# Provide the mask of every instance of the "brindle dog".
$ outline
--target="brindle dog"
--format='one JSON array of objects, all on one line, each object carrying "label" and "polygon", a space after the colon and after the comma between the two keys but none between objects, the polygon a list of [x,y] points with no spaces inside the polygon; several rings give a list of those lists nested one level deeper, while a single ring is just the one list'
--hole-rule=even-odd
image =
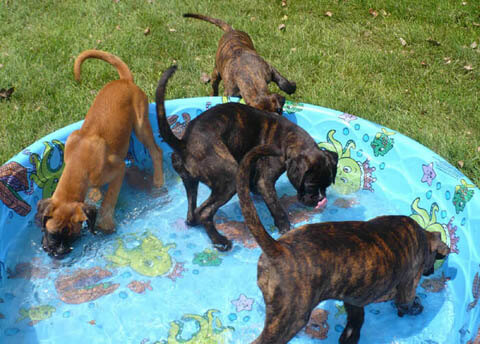
[{"label": "brindle dog", "polygon": [[282,114],[282,109],[285,102],[285,98],[277,93],[270,94],[268,90],[268,83],[274,81],[279,87],[282,90],[288,94],[294,93],[296,89],[296,84],[286,79],[273,67],[266,62],[256,51],[252,41],[248,34],[242,31],[235,30],[229,25],[221,20],[197,14],[188,14],[182,16],[203,20],[214,24],[219,27],[225,32],[220,40],[216,54],[215,67],[212,73],[212,86],[213,90],[212,95],[217,96],[219,83],[223,78],[224,84],[224,94],[227,96],[241,96],[247,104],[258,109]]},{"label": "brindle dog", "polygon": [[261,334],[253,343],[258,344],[277,344],[286,343],[307,324],[312,311],[322,300],[333,299],[343,300],[347,314],[347,324],[338,341],[343,344],[357,344],[364,319],[364,306],[373,302],[394,300],[399,316],[406,314],[417,315],[424,309],[414,291],[422,275],[433,274],[435,260],[444,258],[449,252],[449,248],[441,241],[440,233],[426,231],[408,216],[381,216],[366,222],[360,221],[334,222],[309,224],[293,229],[276,241],[267,233],[260,220],[250,196],[249,181],[252,166],[257,158],[274,155],[278,157],[284,155],[276,146],[263,145],[253,149],[246,154],[240,165],[236,180],[238,197],[246,223],[263,251],[258,263],[258,285],[262,291],[266,306],[265,326]]},{"label": "brindle dog", "polygon": [[[213,243],[219,250],[225,251],[231,248],[231,241],[219,233],[215,227],[213,218],[217,210],[232,198],[236,192],[235,179],[239,162],[248,151],[259,144],[275,144],[282,152],[282,156],[265,158],[257,163],[251,182],[258,190],[263,197],[275,221],[276,225],[282,233],[290,229],[290,225],[287,214],[281,205],[275,190],[275,182],[285,170],[290,181],[296,189],[299,201],[308,206],[326,203],[325,193],[328,186],[335,180],[338,157],[336,153],[321,150],[307,132],[284,117],[258,110],[247,105],[236,103],[221,104],[207,110],[189,123],[181,140],[173,134],[167,121],[164,104],[165,87],[169,78],[176,70],[176,65],[163,72],[156,91],[156,106],[159,129],[164,140],[173,148],[172,165],[183,180],[188,199],[187,224],[192,225],[202,224]],[[199,181],[211,188],[211,196],[197,208],[197,191]]]}]

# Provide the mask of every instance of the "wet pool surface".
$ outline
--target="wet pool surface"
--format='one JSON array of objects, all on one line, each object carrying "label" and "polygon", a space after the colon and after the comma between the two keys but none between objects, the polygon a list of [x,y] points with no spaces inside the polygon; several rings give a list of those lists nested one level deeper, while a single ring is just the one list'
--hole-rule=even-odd
[{"label": "wet pool surface", "polygon": [[[92,235],[87,232],[74,245],[74,250],[63,260],[53,260],[40,248],[41,230],[32,224],[14,237],[4,261],[6,276],[0,283],[0,343],[7,343],[155,343],[250,343],[263,329],[265,310],[262,294],[256,284],[256,267],[260,251],[245,225],[236,196],[218,211],[215,219],[218,227],[235,244],[230,252],[219,252],[213,248],[202,226],[190,227],[184,223],[187,207],[184,187],[170,166],[166,172],[168,190],[153,196],[124,185],[116,207],[117,233],[110,235]],[[284,174],[275,185],[283,205],[287,209],[293,226],[314,222],[353,220],[367,220],[379,215],[400,214],[411,216],[426,230],[439,231],[452,252],[447,260],[438,264],[434,275],[422,278],[416,291],[424,307],[423,314],[399,318],[392,302],[370,304],[365,309],[365,322],[362,328],[360,343],[463,343],[474,344],[479,337],[480,261],[478,251],[479,232],[472,232],[473,226],[480,224],[477,200],[470,195],[478,191],[468,180],[430,151],[419,154],[418,146],[404,149],[402,136],[350,115],[333,112],[320,122],[306,123],[299,104],[288,103],[289,115],[299,124],[312,129],[312,134],[321,147],[339,152],[339,172],[334,186],[327,189],[328,205],[322,210],[301,206],[296,200],[295,191]],[[306,327],[290,343],[336,343],[347,321],[342,302],[330,300],[319,304]],[[274,237],[279,237],[269,213],[260,197],[253,196],[263,223]],[[193,117],[204,109],[190,108],[178,111],[173,126],[181,129],[188,115]],[[134,141],[131,155],[136,164],[142,165],[142,150]],[[199,191],[199,201],[206,199],[210,190],[201,184]],[[169,152],[166,148],[164,161],[169,162]]]}]

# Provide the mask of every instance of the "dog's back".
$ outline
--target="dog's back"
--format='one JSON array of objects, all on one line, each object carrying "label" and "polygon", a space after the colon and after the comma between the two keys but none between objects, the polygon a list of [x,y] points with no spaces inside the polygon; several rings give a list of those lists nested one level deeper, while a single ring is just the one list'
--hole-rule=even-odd
[{"label": "dog's back", "polygon": [[[391,299],[395,296],[396,288],[402,281],[415,279],[417,275],[421,276],[425,263],[425,257],[423,253],[428,251],[428,241],[424,230],[414,220],[407,216],[381,216],[368,221],[352,221],[309,224],[295,229],[282,236],[278,241],[282,245],[295,257],[295,261],[305,262],[305,270],[309,272],[302,276],[302,283],[307,283],[317,290],[322,299],[332,299],[343,300],[351,304],[360,305]],[[270,259],[267,265],[288,269],[288,265],[275,262]],[[278,256],[277,260],[283,259]]]},{"label": "dog's back", "polygon": [[287,143],[286,137],[290,134],[303,137],[298,141],[305,143],[306,146],[314,144],[313,139],[302,129],[284,117],[278,116],[272,113],[268,113],[240,103],[228,103],[215,106],[206,111],[191,121],[187,127],[182,140],[186,142],[190,154],[196,155],[202,153],[198,151],[198,148],[205,149],[210,149],[215,143],[220,142],[227,147],[231,155],[235,157],[236,161],[239,163],[247,152],[257,145],[264,144],[275,144],[280,147]]}]

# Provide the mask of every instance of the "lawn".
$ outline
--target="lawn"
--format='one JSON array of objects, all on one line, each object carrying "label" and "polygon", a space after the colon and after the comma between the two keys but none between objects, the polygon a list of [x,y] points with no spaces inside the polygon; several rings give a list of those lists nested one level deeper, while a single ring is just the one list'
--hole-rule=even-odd
[{"label": "lawn", "polygon": [[407,0],[365,1],[287,0],[283,5],[281,0],[194,1],[154,0],[57,0],[0,0],[0,88],[16,87],[10,101],[0,101],[0,164],[46,134],[83,118],[99,89],[108,82],[118,77],[116,71],[103,61],[89,60],[84,65],[81,84],[73,81],[73,60],[80,52],[87,49],[102,49],[121,57],[130,67],[137,83],[153,102],[155,88],[161,72],[175,62],[180,69],[169,83],[167,99],[209,95],[211,86],[200,81],[202,73],[210,74],[221,30],[209,23],[181,17],[186,12],[207,14],[221,19],[250,34],[259,53],[285,76],[297,82],[297,92],[286,98],[331,108],[357,115],[409,136],[441,155],[480,186],[480,16],[480,2],[472,0],[433,0],[427,1]]}]

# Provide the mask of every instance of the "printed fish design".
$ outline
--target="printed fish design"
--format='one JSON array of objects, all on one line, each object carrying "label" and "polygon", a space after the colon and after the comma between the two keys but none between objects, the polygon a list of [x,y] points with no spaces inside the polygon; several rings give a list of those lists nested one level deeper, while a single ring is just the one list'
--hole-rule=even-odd
[{"label": "printed fish design", "polygon": [[152,282],[150,281],[143,282],[139,281],[131,281],[127,286],[130,290],[136,293],[140,294],[144,293],[147,289],[149,290],[153,290],[153,289],[150,284]]},{"label": "printed fish design", "polygon": [[446,285],[446,282],[450,280],[450,277],[446,277],[442,271],[442,275],[441,277],[426,279],[421,283],[421,287],[423,287],[426,291],[430,292],[437,293],[445,289]]},{"label": "printed fish design", "polygon": [[32,326],[43,320],[50,318],[56,310],[56,308],[52,306],[48,305],[40,305],[42,306],[33,307],[28,309],[24,308],[20,308],[19,312],[21,317],[17,319],[17,322],[21,321],[24,319],[28,318],[31,320],[28,324]]},{"label": "printed fish design", "polygon": [[19,192],[27,192],[29,189],[29,185],[27,175],[27,169],[23,166],[16,162],[13,161],[0,167],[0,200],[8,207],[21,216],[26,216],[31,210],[31,206],[20,196]]},{"label": "printed fish design", "polygon": [[468,312],[474,308],[477,304],[480,297],[480,277],[478,272],[477,272],[474,278],[473,284],[472,287],[472,292],[474,299],[475,300],[468,304],[467,308],[467,312]]}]

